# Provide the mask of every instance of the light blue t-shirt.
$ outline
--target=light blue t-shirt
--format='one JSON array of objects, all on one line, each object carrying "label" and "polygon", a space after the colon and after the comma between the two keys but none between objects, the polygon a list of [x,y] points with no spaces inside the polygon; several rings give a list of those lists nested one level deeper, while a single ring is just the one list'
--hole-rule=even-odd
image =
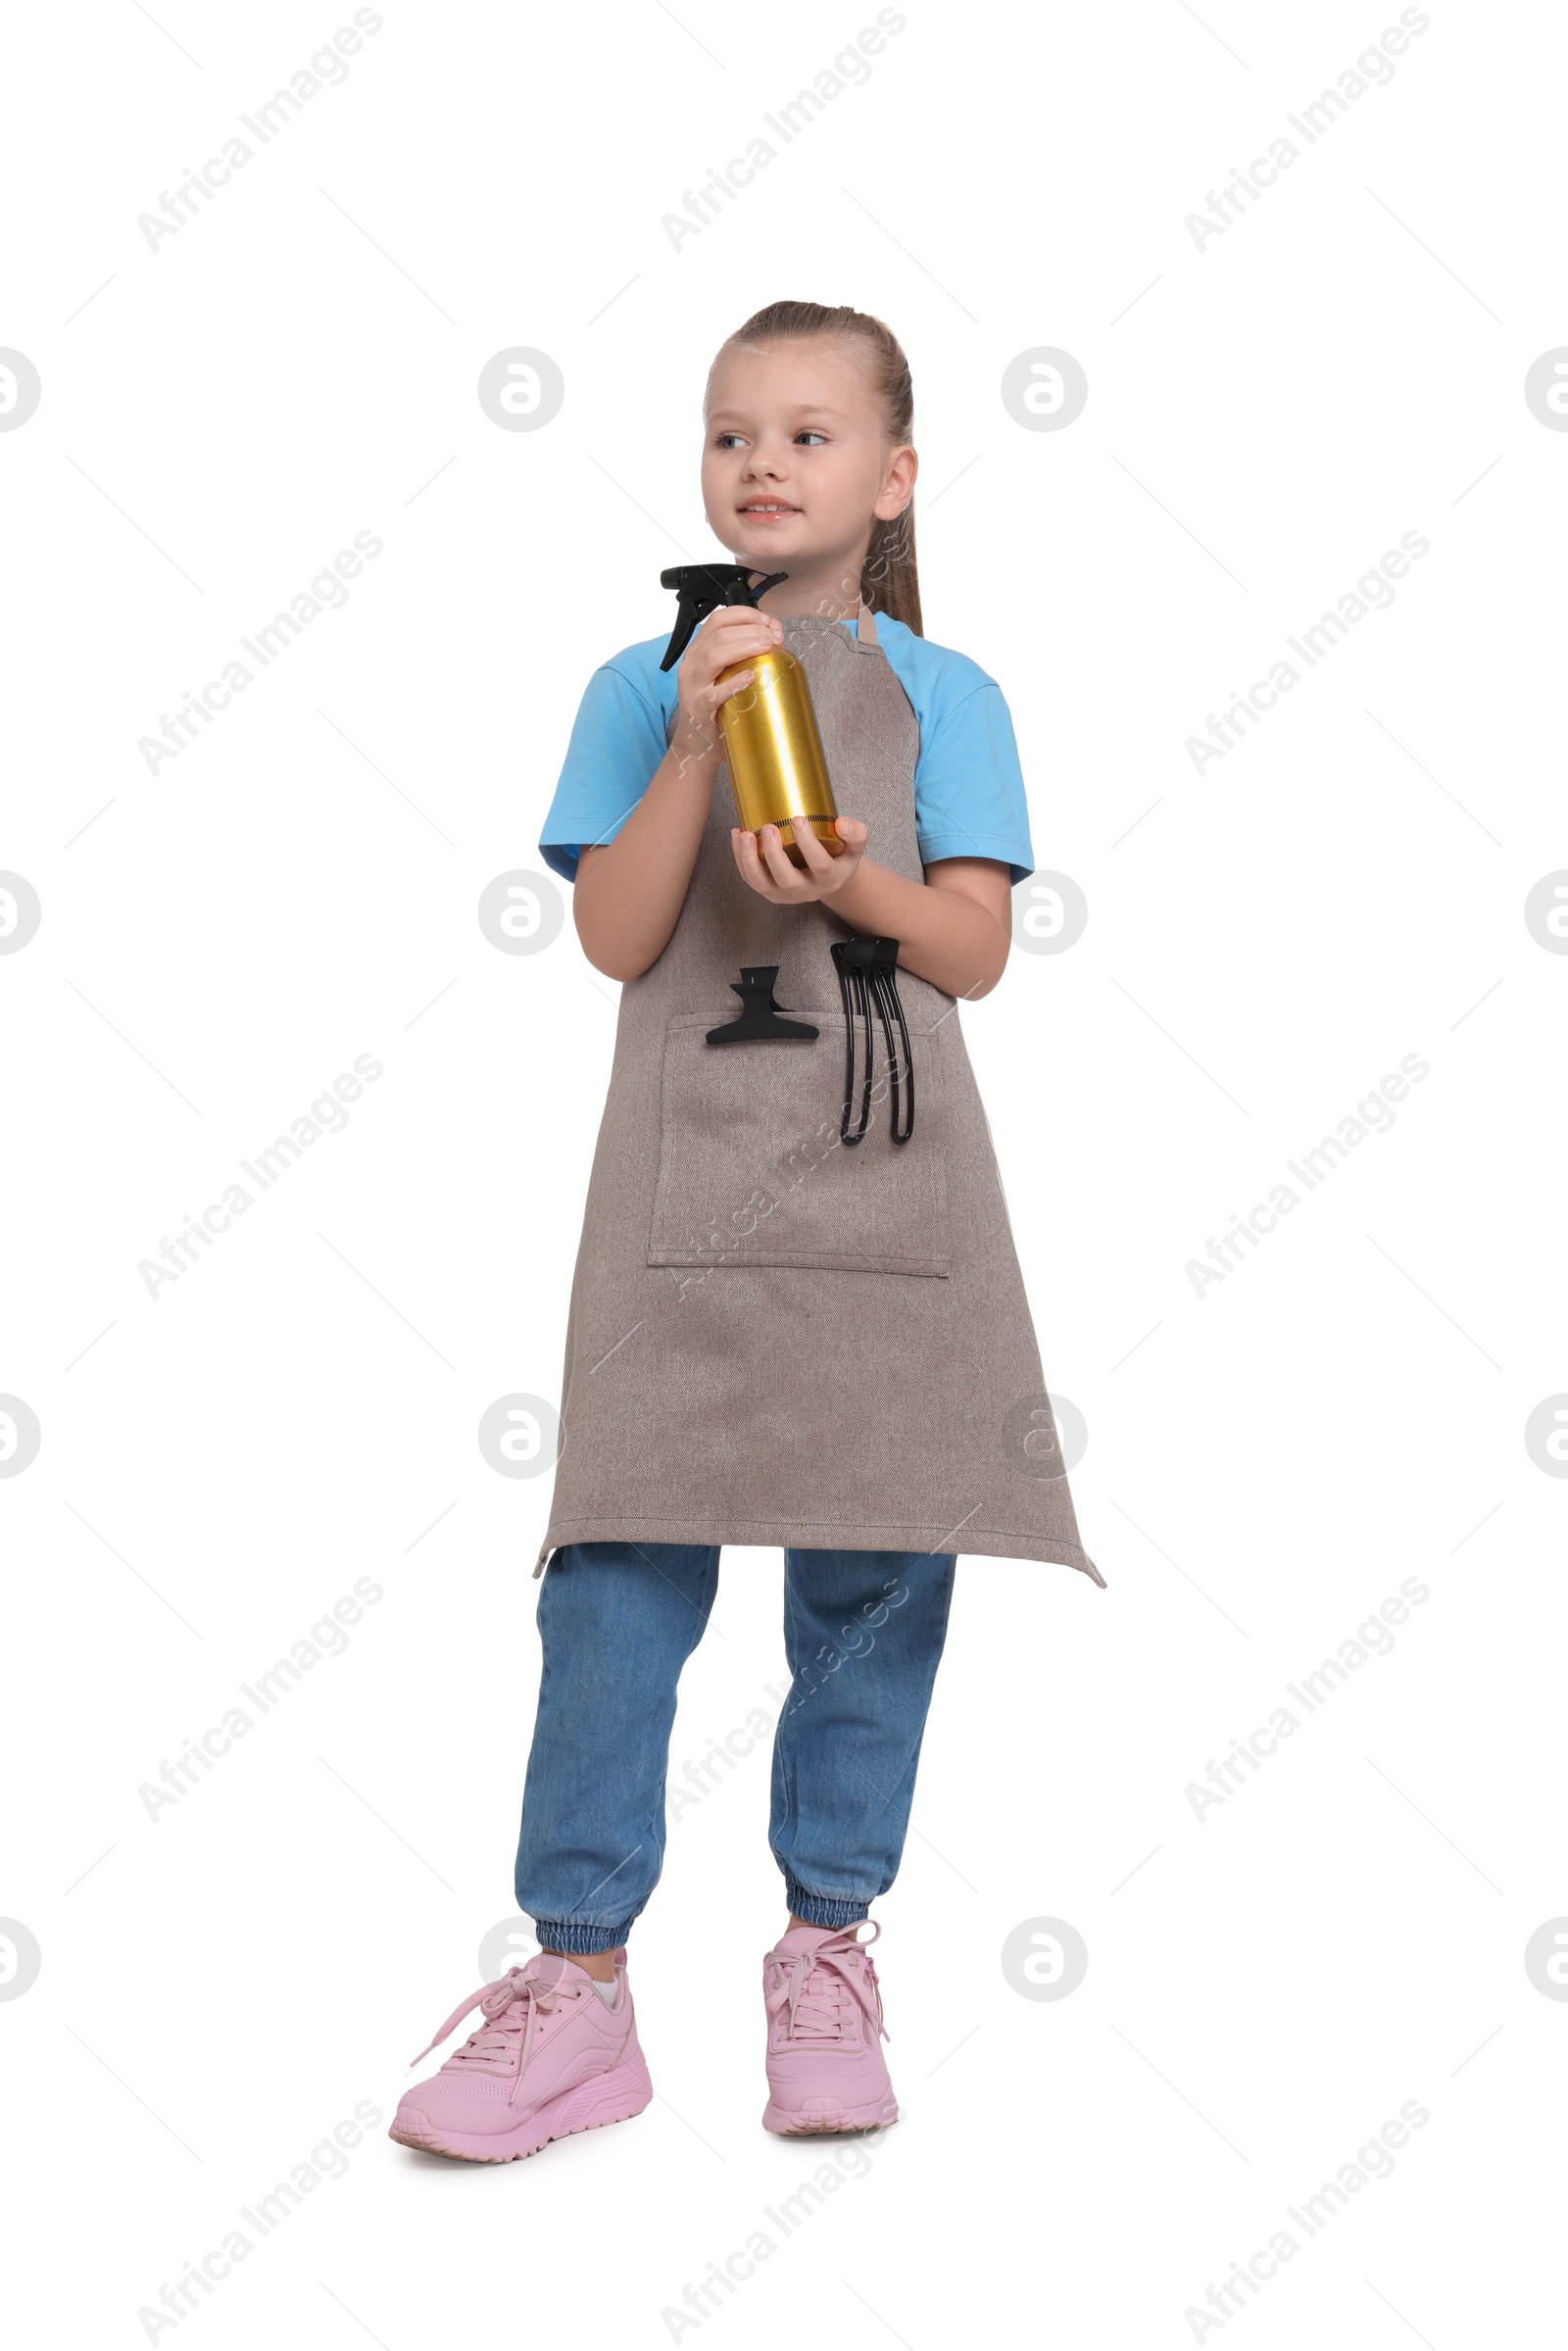
[{"label": "light blue t-shirt", "polygon": [[[914,782],[917,846],[922,864],[962,857],[991,858],[1008,864],[1014,885],[1034,871],[1025,792],[1009,711],[999,685],[971,659],[923,639],[897,618],[876,614],[877,638],[919,721],[919,747]],[[667,636],[627,647],[594,672],[583,695],[539,846],[547,864],[564,879],[574,881],[581,848],[610,842],[640,799],[665,754],[668,723],[677,702],[677,668],[660,671]]]}]

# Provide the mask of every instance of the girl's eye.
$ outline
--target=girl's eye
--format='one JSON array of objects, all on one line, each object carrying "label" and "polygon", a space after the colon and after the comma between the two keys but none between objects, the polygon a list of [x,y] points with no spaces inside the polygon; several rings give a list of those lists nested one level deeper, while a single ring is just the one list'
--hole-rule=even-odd
[{"label": "girl's eye", "polygon": [[[714,446],[720,450],[726,450],[743,442],[745,436],[733,431],[724,431],[715,436]],[[804,428],[794,436],[796,443],[825,442],[827,435],[815,428]]]}]

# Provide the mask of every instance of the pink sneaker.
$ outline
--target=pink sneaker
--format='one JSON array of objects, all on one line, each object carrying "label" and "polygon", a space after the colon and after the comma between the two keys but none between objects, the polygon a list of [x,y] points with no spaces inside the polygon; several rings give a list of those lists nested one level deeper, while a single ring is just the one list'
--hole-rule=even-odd
[{"label": "pink sneaker", "polygon": [[623,1945],[614,1952],[614,2005],[608,2005],[588,1973],[569,1960],[544,1952],[469,1996],[452,2015],[420,2056],[427,2055],[477,2004],[486,2021],[435,2074],[404,2093],[388,2133],[394,2141],[424,2151],[479,2162],[504,2162],[535,2154],[554,2138],[637,2116],[654,2095],[637,2035]]},{"label": "pink sneaker", "polygon": [[842,1932],[806,1928],[790,1929],[764,1959],[764,1997],[768,2015],[766,2065],[770,2095],[762,2117],[763,2128],[782,2134],[815,2133],[885,2126],[900,2120],[900,2110],[879,2046],[885,2031],[875,1969],[867,1950],[881,1931],[873,1922],[871,1935],[861,1942],[856,1926]]}]

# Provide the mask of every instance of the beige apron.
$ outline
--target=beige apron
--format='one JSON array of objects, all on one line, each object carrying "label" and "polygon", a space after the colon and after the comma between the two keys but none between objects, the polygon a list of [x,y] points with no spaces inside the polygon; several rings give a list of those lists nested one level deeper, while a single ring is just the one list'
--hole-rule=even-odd
[{"label": "beige apron", "polygon": [[[885,1039],[875,1022],[877,1087],[869,1131],[854,1149],[838,1141],[845,1073],[844,1013],[830,944],[854,934],[823,906],[776,907],[746,887],[734,865],[729,769],[721,765],[684,908],[669,944],[649,971],[623,987],[611,1083],[594,1159],[571,1297],[563,1386],[563,1440],[541,1567],[555,1546],[596,1541],[978,1553],[1062,1562],[1104,1582],[1081,1546],[986,1120],[952,997],[906,970],[899,973],[915,1073],[915,1130],[904,1147],[891,1142]],[[837,619],[787,615],[783,640],[805,664],[839,808],[870,825],[869,857],[919,884],[913,788],[919,725],[862,607],[858,639]],[[706,1032],[737,1015],[740,967],[777,963],[776,1005],[817,1027],[817,1041],[708,1045]]]}]

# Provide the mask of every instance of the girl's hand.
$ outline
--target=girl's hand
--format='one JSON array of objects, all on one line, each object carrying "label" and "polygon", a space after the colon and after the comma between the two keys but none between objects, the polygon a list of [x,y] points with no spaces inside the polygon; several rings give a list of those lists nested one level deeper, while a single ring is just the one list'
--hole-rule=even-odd
[{"label": "girl's hand", "polygon": [[732,846],[740,875],[754,891],[774,905],[798,905],[831,901],[855,876],[868,841],[868,826],[852,817],[839,817],[834,828],[846,846],[836,857],[829,855],[807,824],[791,829],[806,863],[805,872],[793,864],[783,847],[778,826],[767,825],[758,834],[732,827]]},{"label": "girl's hand", "polygon": [[754,673],[749,667],[718,685],[718,671],[781,644],[783,632],[779,619],[751,607],[720,607],[710,613],[697,631],[677,667],[678,716],[670,747],[679,759],[717,764],[723,754],[723,741],[716,714],[721,704],[751,683]]}]

